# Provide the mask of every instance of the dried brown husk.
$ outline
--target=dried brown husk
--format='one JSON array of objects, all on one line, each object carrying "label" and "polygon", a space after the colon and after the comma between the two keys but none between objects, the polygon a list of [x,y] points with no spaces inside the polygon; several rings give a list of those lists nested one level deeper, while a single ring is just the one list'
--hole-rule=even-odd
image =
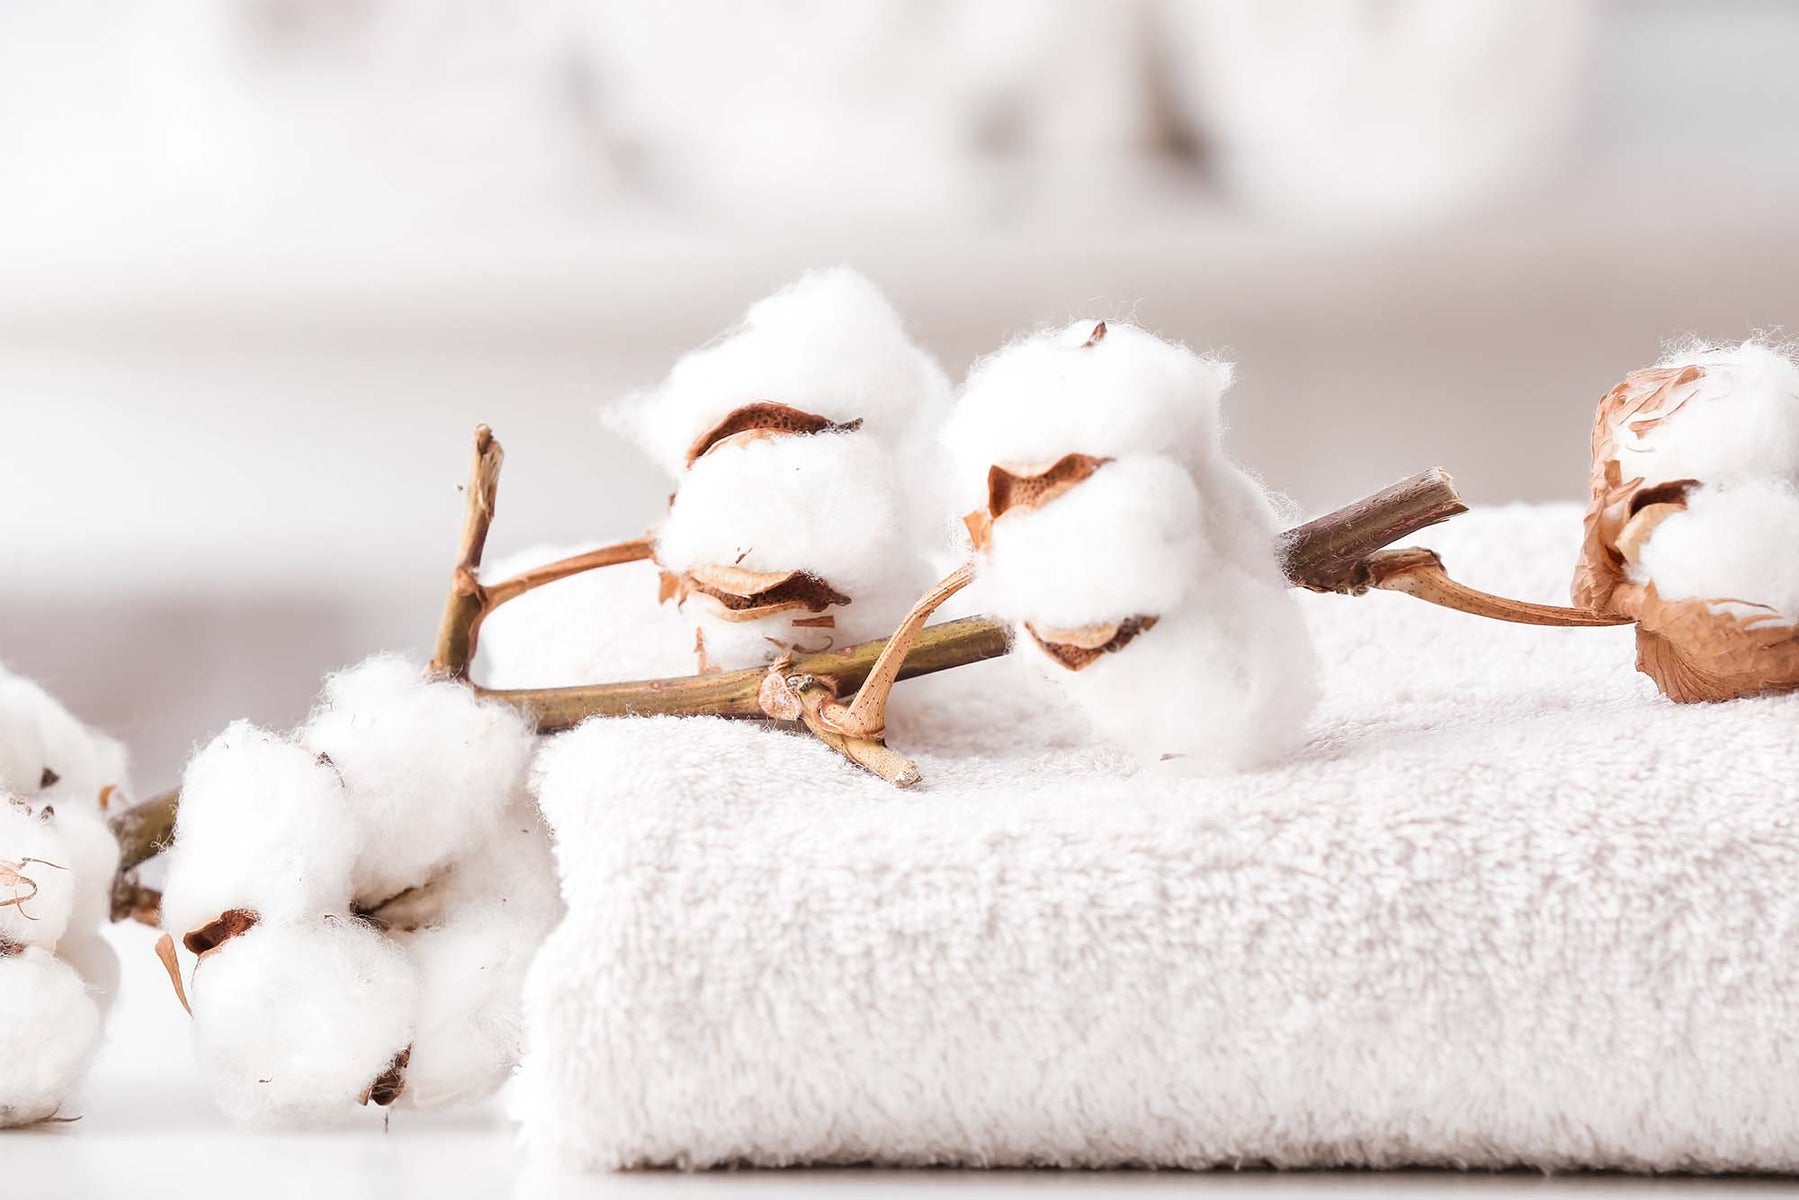
[{"label": "dried brown husk", "polygon": [[181,941],[188,951],[201,957],[218,950],[230,940],[248,931],[258,923],[260,917],[253,910],[233,909],[222,913],[216,918],[205,925],[186,933]]},{"label": "dried brown husk", "polygon": [[992,465],[989,470],[987,511],[992,520],[997,520],[1013,509],[1027,511],[1042,507],[1090,477],[1113,459],[1071,452],[1048,464],[1005,463]]},{"label": "dried brown husk", "polygon": [[405,1090],[406,1072],[409,1065],[412,1048],[408,1046],[397,1053],[386,1068],[359,1097],[359,1102],[365,1106],[372,1104],[378,1107],[389,1107],[401,1097]]},{"label": "dried brown husk", "polygon": [[1582,550],[1573,585],[1573,598],[1578,605],[1629,617],[1637,622],[1637,665],[1668,698],[1682,703],[1713,701],[1799,689],[1799,630],[1768,607],[1729,597],[1668,600],[1660,596],[1653,584],[1633,581],[1629,574],[1660,522],[1685,509],[1690,495],[1703,481],[1687,479],[1650,484],[1640,477],[1624,479],[1613,430],[1622,425],[1642,434],[1680,410],[1705,374],[1700,366],[1651,368],[1631,373],[1600,401],[1592,437],[1591,492]]},{"label": "dried brown husk", "polygon": [[774,402],[756,402],[733,410],[714,426],[701,434],[691,443],[684,459],[688,467],[709,453],[725,445],[739,445],[772,437],[855,431],[861,427],[861,419],[841,424],[819,415]]},{"label": "dried brown husk", "polygon": [[1139,615],[1117,622],[1096,624],[1070,629],[1041,629],[1027,621],[1025,628],[1042,651],[1061,666],[1070,670],[1081,670],[1104,655],[1120,651],[1139,636],[1155,626],[1158,620],[1155,615]]},{"label": "dried brown husk", "polygon": [[662,591],[664,600],[673,599],[680,605],[697,596],[717,618],[731,622],[753,621],[791,611],[819,613],[831,607],[851,604],[851,599],[817,575],[804,571],[758,572],[731,565],[701,564],[678,576],[664,572]]}]

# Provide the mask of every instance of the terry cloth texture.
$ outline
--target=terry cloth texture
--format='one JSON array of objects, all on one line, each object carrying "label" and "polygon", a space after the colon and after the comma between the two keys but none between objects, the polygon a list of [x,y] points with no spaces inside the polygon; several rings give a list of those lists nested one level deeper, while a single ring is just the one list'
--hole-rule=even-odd
[{"label": "terry cloth texture", "polygon": [[[1799,1154],[1799,696],[1679,707],[1634,672],[1631,630],[1515,628],[1381,594],[1303,598],[1325,671],[1308,747],[1278,769],[1198,779],[1141,771],[1075,729],[1032,684],[1007,660],[900,686],[931,691],[891,739],[923,768],[926,783],[905,793],[857,772],[806,736],[718,720],[595,721],[552,742],[538,765],[542,806],[554,827],[568,914],[536,960],[526,991],[528,1049],[516,1105],[535,1151],[581,1168],[818,1163],[1207,1167],[1252,1164],[1794,1171]],[[1535,600],[1563,600],[1579,543],[1578,511],[1560,507],[1477,512],[1423,536],[1467,582]]]}]

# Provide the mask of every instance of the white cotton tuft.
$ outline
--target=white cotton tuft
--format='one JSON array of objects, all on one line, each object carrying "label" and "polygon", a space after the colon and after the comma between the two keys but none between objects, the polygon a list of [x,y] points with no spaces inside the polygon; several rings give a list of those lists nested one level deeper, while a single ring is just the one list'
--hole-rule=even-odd
[{"label": "white cotton tuft", "polygon": [[949,381],[932,356],[912,342],[892,305],[868,279],[848,267],[814,271],[751,307],[739,327],[678,361],[666,380],[655,389],[629,397],[610,415],[613,422],[673,477],[684,471],[689,447],[735,409],[755,403],[778,403],[842,424],[858,421],[884,444],[898,448],[912,430],[933,425],[949,395]]},{"label": "white cotton tuft", "polygon": [[1791,551],[1799,542],[1799,489],[1788,479],[1759,479],[1725,487],[1703,486],[1690,491],[1684,511],[1674,513],[1655,526],[1631,575],[1639,582],[1652,582],[1663,600],[1703,599],[1742,607],[1743,618],[1751,623],[1799,624],[1799,555]]},{"label": "white cotton tuft", "polygon": [[1219,404],[1234,375],[1230,363],[1200,355],[1132,324],[1105,322],[1103,335],[1093,336],[1102,323],[1086,320],[1021,338],[974,364],[944,428],[942,441],[953,462],[957,501],[966,512],[984,500],[988,468],[994,464],[1048,464],[1072,452],[1106,458],[1134,454],[1166,454],[1178,458],[1191,469],[1210,464],[1221,455]]},{"label": "white cotton tuft", "polygon": [[97,1048],[101,1025],[101,1015],[78,972],[39,946],[28,946],[15,953],[0,953],[0,1128],[30,1124],[55,1116],[79,1085]]},{"label": "white cotton tuft", "polygon": [[1019,636],[1020,649],[1040,664],[1053,683],[1081,708],[1098,734],[1128,752],[1142,764],[1187,774],[1256,768],[1276,762],[1305,743],[1307,717],[1317,699],[1316,661],[1298,605],[1284,590],[1221,563],[1203,577],[1194,594],[1117,652],[1102,654],[1077,672],[1049,660],[1027,633]]},{"label": "white cotton tuft", "polygon": [[1698,367],[1698,380],[1668,390],[1658,408],[1620,414],[1613,428],[1617,458],[1624,481],[1640,477],[1650,484],[1693,478],[1720,488],[1759,478],[1778,478],[1799,483],[1799,365],[1787,349],[1752,340],[1735,347],[1678,352],[1666,358],[1657,366],[1670,369]]},{"label": "white cotton tuft", "polygon": [[55,949],[70,924],[79,886],[75,858],[54,817],[35,810],[17,799],[0,796],[0,952],[7,944]]},{"label": "white cotton tuft", "polygon": [[473,1101],[492,1093],[509,1077],[521,1054],[519,1007],[525,973],[536,950],[563,913],[548,833],[533,803],[526,799],[509,811],[493,834],[448,873],[420,903],[436,908],[415,928],[395,928],[391,935],[411,962],[418,982],[418,1011],[402,1102],[423,1108]]},{"label": "white cotton tuft", "polygon": [[181,801],[162,903],[163,925],[178,937],[206,925],[226,911],[249,910],[267,921],[301,920],[348,909],[358,840],[349,802],[337,770],[312,751],[241,720],[228,727],[189,761],[183,778]]},{"label": "white cotton tuft", "polygon": [[502,702],[482,699],[460,682],[427,679],[420,667],[395,656],[380,656],[328,678],[319,702],[296,736],[309,751],[329,757],[350,796],[349,812],[360,850],[353,879],[354,894],[364,901],[377,901],[424,882],[465,848],[480,841],[522,791],[535,735],[527,719]]},{"label": "white cotton tuft", "polygon": [[210,1090],[225,1113],[242,1126],[330,1123],[354,1114],[359,1099],[411,1043],[417,992],[412,971],[399,949],[369,926],[345,916],[295,926],[259,924],[227,942],[196,965],[192,990],[196,1049]]},{"label": "white cotton tuft", "polygon": [[1010,512],[992,525],[990,549],[981,574],[995,608],[1013,619],[1063,628],[1169,611],[1181,604],[1196,583],[1196,565],[1206,557],[1198,491],[1184,469],[1170,458],[1137,456],[1110,462],[1076,486],[1036,510]]},{"label": "white cotton tuft", "polygon": [[0,792],[67,808],[77,805],[98,812],[102,793],[109,787],[123,793],[129,790],[126,753],[119,742],[83,724],[38,684],[0,668]]}]

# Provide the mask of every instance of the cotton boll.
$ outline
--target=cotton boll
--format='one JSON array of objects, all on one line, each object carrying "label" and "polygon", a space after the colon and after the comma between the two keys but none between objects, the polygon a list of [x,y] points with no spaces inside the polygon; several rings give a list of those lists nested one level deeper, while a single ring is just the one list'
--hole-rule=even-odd
[{"label": "cotton boll", "polygon": [[1196,471],[1219,460],[1219,400],[1233,376],[1230,364],[1202,356],[1128,323],[1082,321],[1016,341],[974,365],[943,431],[942,442],[954,465],[957,502],[965,512],[984,501],[988,469],[994,464],[1049,464],[1070,453],[1112,458],[1130,454],[1169,454]]},{"label": "cotton boll", "polygon": [[1657,366],[1672,373],[1696,367],[1698,378],[1661,389],[1640,409],[1623,409],[1612,417],[1612,431],[1622,480],[1640,477],[1650,484],[1693,478],[1720,487],[1760,478],[1776,478],[1799,482],[1799,365],[1786,349],[1751,340],[1736,347],[1677,353]]},{"label": "cotton boll", "polygon": [[898,449],[912,430],[931,427],[949,398],[949,383],[938,363],[908,338],[898,314],[874,285],[856,271],[843,267],[813,272],[751,307],[740,327],[680,360],[659,388],[629,398],[612,415],[614,422],[672,477],[684,472],[693,442],[741,406],[775,402],[843,425],[857,421],[881,442]]},{"label": "cotton boll", "polygon": [[1027,633],[1019,637],[1020,648],[1041,664],[1053,682],[1084,711],[1101,737],[1122,747],[1142,764],[1186,773],[1244,769],[1271,764],[1304,742],[1306,719],[1316,699],[1316,664],[1298,606],[1284,591],[1221,564],[1180,608],[1160,615],[1155,624],[1116,652],[1102,654],[1079,670],[1069,670],[1048,658]]},{"label": "cotton boll", "polygon": [[786,649],[842,645],[890,634],[914,599],[933,582],[930,565],[907,544],[892,460],[867,431],[765,440],[722,448],[699,461],[683,480],[670,513],[657,535],[657,561],[678,575],[711,565],[773,576],[797,571],[811,574],[848,603],[816,603],[746,620],[699,591],[681,598],[681,611],[700,632],[709,660],[728,669],[770,661]]},{"label": "cotton boll", "polygon": [[28,946],[13,954],[0,953],[0,1128],[26,1125],[53,1117],[79,1086],[97,1047],[101,1023],[100,1013],[75,970],[40,946]]},{"label": "cotton boll", "polygon": [[1170,611],[1182,602],[1196,581],[1196,564],[1205,554],[1198,491],[1184,469],[1170,458],[1136,455],[1107,464],[1079,484],[1037,509],[1009,512],[992,525],[990,550],[981,572],[996,610],[1009,618],[1056,627],[1074,627]]},{"label": "cotton boll", "polygon": [[535,738],[529,722],[506,703],[483,699],[460,682],[426,679],[420,667],[394,656],[381,656],[328,678],[317,706],[297,737],[310,752],[329,757],[350,796],[347,819],[361,849],[353,875],[354,895],[363,902],[377,902],[425,881],[462,851],[485,837],[522,789]]},{"label": "cotton boll", "polygon": [[195,968],[191,990],[196,1048],[210,1092],[228,1117],[245,1126],[328,1122],[352,1115],[361,1096],[411,1042],[417,991],[412,970],[398,948],[366,924],[345,917],[320,919],[303,925],[258,924],[206,956]]},{"label": "cotton boll", "polygon": [[345,789],[336,769],[311,750],[243,721],[234,723],[194,756],[186,768],[162,908],[164,926],[179,937],[232,910],[253,910],[266,921],[291,921],[349,909],[351,873],[359,842]]},{"label": "cotton boll", "polygon": [[[1744,606],[1744,618],[1758,624],[1765,621],[1799,625],[1799,558],[1788,549],[1799,543],[1799,489],[1786,480],[1758,480],[1727,487],[1699,487],[1688,495],[1685,510],[1673,513],[1657,525],[1642,548],[1633,579],[1653,583],[1663,600],[1697,599]],[[1770,611],[1757,614],[1747,606],[1760,606]]]},{"label": "cotton boll", "polygon": [[97,811],[102,793],[107,787],[128,790],[125,750],[118,742],[84,725],[37,683],[0,669],[0,790],[22,797],[47,800],[66,808],[75,803]]},{"label": "cotton boll", "polygon": [[18,800],[0,796],[0,951],[7,946],[35,946],[53,950],[69,925],[76,901],[78,882],[72,851],[53,818],[48,820]]}]

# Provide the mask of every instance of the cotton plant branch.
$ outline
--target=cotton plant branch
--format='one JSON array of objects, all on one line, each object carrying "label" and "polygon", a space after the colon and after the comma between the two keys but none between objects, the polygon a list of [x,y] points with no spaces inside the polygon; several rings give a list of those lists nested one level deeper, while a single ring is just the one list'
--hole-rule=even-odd
[{"label": "cotton plant branch", "polygon": [[[847,759],[903,787],[920,780],[918,768],[882,742],[887,699],[894,682],[1003,656],[1013,649],[1010,626],[985,615],[926,625],[938,607],[973,578],[972,564],[952,574],[919,600],[895,634],[886,639],[786,658],[772,666],[706,675],[564,687],[501,690],[470,685],[529,714],[542,734],[566,730],[589,718],[664,715],[788,720],[802,725]],[[1291,584],[1318,592],[1360,595],[1371,589],[1399,591],[1431,603],[1494,619],[1540,625],[1591,626],[1628,623],[1592,610],[1530,604],[1471,589],[1450,579],[1434,552],[1415,548],[1388,550],[1390,543],[1467,511],[1448,474],[1433,468],[1283,533],[1276,543],[1277,558]],[[654,551],[649,536],[590,551],[490,585],[480,581],[481,560],[494,513],[503,450],[487,426],[477,429],[462,532],[432,665],[443,676],[467,680],[483,619],[496,607],[535,588],[591,569],[648,558]],[[169,844],[180,797],[171,791],[122,814],[112,824],[124,852],[119,884],[115,889],[114,919],[146,913],[156,894],[137,885],[131,872]]]}]

